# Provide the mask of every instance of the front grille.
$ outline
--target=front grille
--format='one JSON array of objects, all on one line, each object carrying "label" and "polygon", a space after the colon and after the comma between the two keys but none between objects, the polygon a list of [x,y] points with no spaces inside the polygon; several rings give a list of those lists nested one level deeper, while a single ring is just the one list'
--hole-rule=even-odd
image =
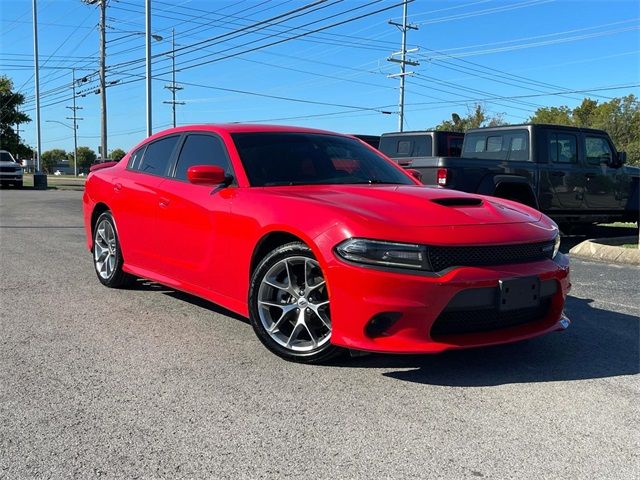
[{"label": "front grille", "polygon": [[475,246],[464,247],[430,246],[427,249],[431,270],[438,272],[451,267],[468,266],[484,266],[531,262],[546,259],[552,258],[554,246],[554,240],[536,243],[509,245]]},{"label": "front grille", "polygon": [[483,308],[472,308],[464,310],[444,311],[438,316],[431,329],[432,339],[441,336],[487,332],[517,326],[541,320],[548,314],[551,303],[551,298],[542,299],[540,306],[513,310],[501,313],[497,307]]},{"label": "front grille", "polygon": [[14,173],[18,170],[17,169],[16,167],[8,166],[2,166],[4,167],[0,167],[0,172],[3,173]]}]

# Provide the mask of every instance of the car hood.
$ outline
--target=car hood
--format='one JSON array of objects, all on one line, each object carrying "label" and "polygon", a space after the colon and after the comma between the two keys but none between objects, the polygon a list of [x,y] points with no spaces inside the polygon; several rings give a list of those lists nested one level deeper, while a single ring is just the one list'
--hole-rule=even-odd
[{"label": "car hood", "polygon": [[530,208],[498,199],[451,190],[415,185],[328,185],[318,186],[269,187],[264,189],[272,195],[287,197],[304,202],[311,202],[371,221],[378,221],[393,225],[412,227],[433,226],[447,226],[536,222],[541,219],[542,214]]},{"label": "car hood", "polygon": [[9,161],[0,161],[0,166],[6,167],[7,166],[19,167],[20,166],[18,163]]}]

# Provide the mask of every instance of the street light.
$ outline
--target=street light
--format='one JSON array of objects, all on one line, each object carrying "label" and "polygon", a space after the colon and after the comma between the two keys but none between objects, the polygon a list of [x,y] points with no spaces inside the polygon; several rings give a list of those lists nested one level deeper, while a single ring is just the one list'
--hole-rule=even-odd
[{"label": "street light", "polygon": [[55,120],[47,120],[44,122],[53,123],[57,123],[62,125],[73,130],[74,130],[74,176],[78,176],[77,167],[77,129],[78,127],[76,123],[75,127],[67,124],[63,122]]}]

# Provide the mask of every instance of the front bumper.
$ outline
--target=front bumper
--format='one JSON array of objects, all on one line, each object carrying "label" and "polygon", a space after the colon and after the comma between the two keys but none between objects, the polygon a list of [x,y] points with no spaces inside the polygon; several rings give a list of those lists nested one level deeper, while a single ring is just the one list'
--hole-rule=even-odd
[{"label": "front bumper", "polygon": [[[331,343],[352,349],[392,353],[438,353],[446,350],[494,345],[522,340],[567,327],[570,321],[563,315],[563,308],[570,286],[568,257],[559,253],[554,260],[546,260],[530,263],[506,265],[491,267],[463,267],[454,269],[440,276],[379,270],[346,263],[336,258],[328,263],[326,275],[331,301],[332,334]],[[546,305],[541,316],[522,322],[475,333],[432,334],[432,326],[460,291],[497,288],[500,280],[536,275],[547,290]],[[382,313],[393,313],[401,316],[380,336],[372,336],[366,328],[372,318]]]}]

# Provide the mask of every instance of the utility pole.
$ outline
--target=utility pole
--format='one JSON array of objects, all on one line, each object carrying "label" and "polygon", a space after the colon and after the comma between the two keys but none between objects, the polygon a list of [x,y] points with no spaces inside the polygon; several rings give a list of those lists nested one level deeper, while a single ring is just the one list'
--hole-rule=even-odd
[{"label": "utility pole", "polygon": [[404,126],[404,109],[405,87],[405,77],[415,72],[406,72],[406,65],[415,66],[419,65],[418,61],[407,60],[407,53],[417,52],[417,48],[407,50],[406,46],[407,32],[412,29],[417,30],[418,26],[407,23],[408,0],[403,0],[403,16],[402,23],[398,23],[391,20],[388,23],[399,28],[402,34],[402,48],[399,52],[395,52],[386,60],[391,62],[400,63],[401,73],[388,75],[388,78],[392,78],[399,77],[400,81],[399,104],[399,122],[398,130],[402,133]]},{"label": "utility pole", "polygon": [[74,140],[74,174],[77,178],[78,175],[77,154],[77,128],[78,130],[77,120],[83,120],[83,118],[77,117],[76,112],[83,108],[76,105],[76,86],[75,69],[72,69],[72,82],[73,102],[72,106],[65,107],[73,111],[72,117],[66,117],[66,119],[73,120]]},{"label": "utility pole", "polygon": [[107,110],[105,61],[106,63],[106,9],[108,0],[83,0],[83,2],[89,5],[93,5],[98,4],[100,9],[100,16],[99,31],[100,37],[99,42],[100,46],[99,61],[99,80],[100,86],[96,93],[100,92],[101,98],[101,144],[99,148],[102,159],[107,151]]},{"label": "utility pole", "polygon": [[146,60],[146,123],[147,137],[152,136],[152,93],[151,60],[151,0],[145,0],[145,38]]},{"label": "utility pole", "polygon": [[33,6],[33,29],[34,51],[34,67],[35,89],[36,111],[36,162],[34,165],[34,175],[40,171],[41,144],[40,111],[39,75],[38,37],[37,16],[37,1],[33,0],[32,4]]},{"label": "utility pole", "polygon": [[107,111],[106,88],[106,75],[105,71],[106,53],[106,12],[107,0],[100,0],[100,64],[99,68],[100,72],[101,112],[101,158],[107,158],[105,157],[107,150]]},{"label": "utility pole", "polygon": [[170,55],[172,62],[172,83],[164,87],[172,92],[172,100],[168,101],[163,101],[163,103],[172,105],[173,127],[176,128],[176,105],[183,105],[186,103],[182,101],[176,101],[176,91],[184,89],[183,87],[176,84],[175,49],[175,29],[172,29],[172,51]]}]

